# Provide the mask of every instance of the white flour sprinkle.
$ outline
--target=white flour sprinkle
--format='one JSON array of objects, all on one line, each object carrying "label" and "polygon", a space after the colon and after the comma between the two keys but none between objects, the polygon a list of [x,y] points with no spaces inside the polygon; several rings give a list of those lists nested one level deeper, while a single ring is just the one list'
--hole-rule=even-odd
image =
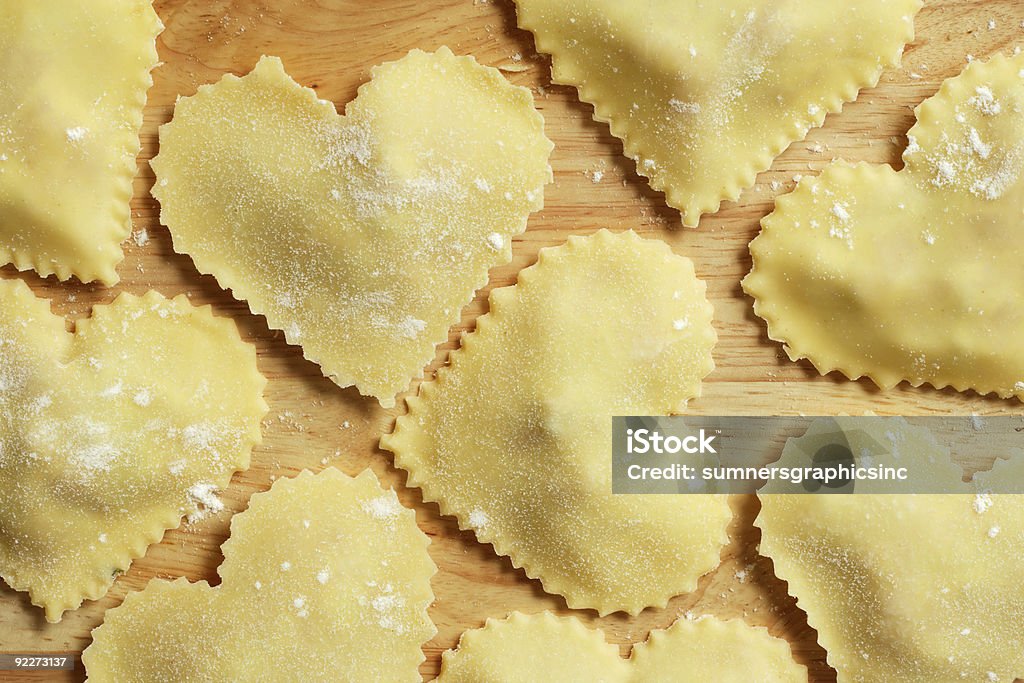
[{"label": "white flour sprinkle", "polygon": [[[927,156],[927,160],[934,172],[930,184],[941,188],[952,186],[965,190],[980,198],[991,200],[999,199],[1018,182],[1024,170],[1024,142],[1002,148],[993,141],[986,141],[978,129],[967,124],[967,115],[958,110],[954,118],[963,125],[957,138],[944,134],[937,150]],[[976,96],[968,101],[983,112],[992,115],[1002,110],[989,87],[978,87]],[[916,141],[912,141],[912,147],[916,147]]]},{"label": "white flour sprinkle", "polygon": [[852,233],[848,227],[838,227],[832,226],[829,231],[829,236],[844,241],[848,249],[853,249],[854,245],[853,246]]},{"label": "white flour sprinkle", "polygon": [[968,100],[968,103],[975,107],[979,111],[988,116],[998,115],[1002,110],[1001,104],[997,101],[991,88],[987,86],[979,86],[975,88],[976,95]]},{"label": "white flour sprinkle", "polygon": [[149,406],[152,400],[151,394],[148,390],[144,389],[136,392],[133,398],[134,402],[141,407],[145,407]]},{"label": "white flour sprinkle", "polygon": [[487,238],[487,242],[490,247],[496,251],[501,250],[504,245],[504,239],[501,234],[494,232],[496,233],[490,233]]},{"label": "white flour sprinkle", "polygon": [[277,295],[276,300],[277,304],[287,309],[294,310],[297,304],[296,298],[293,293],[285,291],[287,292],[282,292]]},{"label": "white flour sprinkle", "polygon": [[198,506],[197,510],[188,516],[189,522],[195,522],[204,517],[208,512],[216,513],[224,510],[224,504],[215,494],[216,486],[209,483],[199,483],[194,485],[190,488],[188,493],[193,502]]},{"label": "white flour sprinkle", "polygon": [[395,325],[400,336],[410,339],[414,339],[425,330],[426,325],[425,321],[407,315],[403,320]]},{"label": "white flour sprinkle", "polygon": [[392,520],[397,517],[402,510],[402,507],[396,495],[392,490],[387,493],[366,502],[361,506],[365,512],[375,519],[385,521]]},{"label": "white flour sprinkle", "polygon": [[673,328],[678,331],[685,330],[690,324],[688,319],[684,318],[682,319],[678,319],[673,322]]},{"label": "white flour sprinkle", "polygon": [[830,209],[830,213],[835,217],[836,221],[829,229],[829,236],[844,241],[849,250],[854,248],[852,231],[849,224],[850,222],[849,204],[836,201]]},{"label": "white flour sprinkle", "polygon": [[133,239],[135,243],[138,247],[144,247],[149,243],[150,239],[148,232],[144,227],[133,234]]},{"label": "white flour sprinkle", "polygon": [[974,511],[979,514],[985,514],[993,505],[993,500],[989,494],[977,494],[973,504]]},{"label": "white flour sprinkle", "polygon": [[88,134],[90,129],[80,126],[66,129],[65,133],[67,138],[70,142],[81,142]]},{"label": "white flour sprinkle", "polygon": [[394,608],[401,601],[396,595],[382,595],[374,598],[371,602],[374,609],[378,611],[386,611]]},{"label": "white flour sprinkle", "polygon": [[987,144],[981,139],[980,134],[977,129],[972,127],[969,131],[969,140],[972,152],[974,153],[983,159],[987,159],[991,154],[993,148],[991,144]]},{"label": "white flour sprinkle", "polygon": [[109,443],[100,443],[83,446],[76,451],[68,458],[73,467],[79,469],[85,478],[98,473],[109,471],[113,462],[120,457],[120,452]]},{"label": "white flour sprinkle", "polygon": [[936,176],[931,182],[938,187],[944,187],[949,185],[956,179],[956,169],[952,162],[947,159],[940,159],[936,165]]},{"label": "white flour sprinkle", "polygon": [[974,180],[969,190],[977,196],[983,197],[990,200],[995,200],[1001,198],[1009,188],[1019,181],[1024,161],[1024,146],[1019,146],[1009,150],[1002,155],[995,168],[990,170],[988,174]]},{"label": "white flour sprinkle", "polygon": [[386,594],[377,596],[371,600],[372,607],[379,614],[378,624],[383,628],[400,634],[405,632],[406,628],[401,620],[400,610],[406,605],[403,597],[391,594],[392,587],[388,585],[383,589]]},{"label": "white flour sprinkle", "polygon": [[33,414],[37,415],[41,413],[52,405],[52,398],[49,394],[45,394],[33,399],[29,404],[29,411]]},{"label": "white flour sprinkle", "polygon": [[470,526],[477,529],[481,529],[487,526],[489,522],[489,517],[483,510],[475,509],[469,513],[468,519]]},{"label": "white flour sprinkle", "polygon": [[831,213],[842,222],[845,223],[849,221],[850,217],[849,210],[848,212],[849,205],[835,201],[831,209]]},{"label": "white flour sprinkle", "polygon": [[989,529],[987,534],[989,538],[996,538],[999,534],[1001,532],[1001,528],[998,526],[994,526]]},{"label": "white flour sprinkle", "polygon": [[290,570],[292,566],[290,562],[289,561],[285,561],[281,563],[280,567],[281,571],[288,571]]},{"label": "white flour sprinkle", "polygon": [[218,431],[212,423],[190,424],[182,430],[182,435],[184,439],[184,444],[187,449],[193,452],[213,452],[219,436]]},{"label": "white flour sprinkle", "polygon": [[672,98],[668,101],[670,108],[679,113],[692,114],[701,114],[701,107],[699,103],[682,101],[676,98]]},{"label": "white flour sprinkle", "polygon": [[317,581],[321,584],[326,584],[329,580],[330,574],[328,570],[325,569],[318,572],[316,576]]}]

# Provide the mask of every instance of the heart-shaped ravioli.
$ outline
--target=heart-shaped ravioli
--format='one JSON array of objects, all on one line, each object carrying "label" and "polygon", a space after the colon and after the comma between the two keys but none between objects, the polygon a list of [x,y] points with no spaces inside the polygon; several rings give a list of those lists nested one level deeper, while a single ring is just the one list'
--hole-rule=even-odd
[{"label": "heart-shaped ravioli", "polygon": [[409,482],[479,537],[543,583],[546,590],[566,596],[569,606],[636,613],[648,606],[664,606],[670,597],[693,589],[699,577],[716,566],[732,515],[725,495],[612,495],[611,418],[617,415],[659,415],[682,411],[713,367],[711,350],[717,338],[711,324],[712,308],[689,260],[675,255],[663,242],[643,240],[631,232],[615,235],[603,230],[588,238],[570,237],[566,246],[542,250],[538,264],[521,272],[517,286],[497,289],[490,296],[490,309],[433,382],[422,385],[419,396],[408,399],[408,414],[398,419],[394,432],[380,442],[410,474]]},{"label": "heart-shaped ravioli", "polygon": [[[962,482],[962,470],[950,462],[948,450],[941,448],[927,429],[896,419],[855,425],[861,436],[850,447],[858,466],[867,466],[861,443],[886,444],[887,454],[869,454],[875,464],[887,459],[936,478],[945,476],[944,490],[963,493],[937,494],[873,494],[837,495],[760,494],[762,509],[756,523],[762,530],[761,552],[773,560],[776,574],[786,582],[815,630],[841,683],[901,683],[975,681],[1011,681],[1024,676],[1024,565],[1020,562],[1024,540],[1024,503],[1019,495],[976,493],[978,486]],[[1021,455],[1014,461],[999,460],[988,476],[975,478],[994,482],[1024,472]],[[806,436],[788,441],[780,464],[805,465],[801,441],[814,438],[814,425]]]},{"label": "heart-shaped ravioli", "polygon": [[528,90],[510,85],[498,72],[443,48],[434,54],[414,51],[401,60],[375,68],[344,116],[288,77],[277,58],[263,58],[252,73],[241,79],[231,76],[178,102],[173,122],[161,127],[161,152],[152,164],[158,179],[153,191],[178,251],[190,254],[201,271],[212,274],[295,343],[341,387],[353,385],[388,406],[429,361],[478,287],[485,285],[489,268],[511,261],[511,238],[524,230],[528,215],[542,206],[543,187],[552,178],[547,160],[552,147]]},{"label": "heart-shaped ravioli", "polygon": [[736,199],[785,148],[857,96],[859,89],[875,85],[885,67],[898,65],[905,43],[913,39],[913,18],[921,5],[920,0],[852,0],[840,4],[799,0],[720,0],[712,3],[689,0],[648,0],[639,4],[613,0],[516,0],[520,25],[534,33],[539,51],[551,54],[553,81],[577,87],[581,99],[593,105],[596,119],[610,124],[611,133],[623,140],[625,153],[637,162],[637,172],[649,178],[652,188],[665,192],[668,203],[682,212],[684,225],[696,226],[702,214],[717,211],[722,199]]},{"label": "heart-shaped ravioli", "polygon": [[423,659],[422,646],[436,632],[426,613],[433,597],[429,579],[437,571],[427,552],[428,538],[417,528],[413,511],[403,508],[393,491],[385,491],[369,470],[352,479],[332,468],[314,476],[306,470],[294,479],[279,479],[268,493],[254,495],[248,510],[232,518],[230,539],[225,543],[220,585],[154,580],[142,591],[128,596],[122,606],[107,612],[105,623],[93,631],[93,642],[82,655],[91,681],[125,683],[157,681],[421,681],[418,666]]},{"label": "heart-shaped ravioli", "polygon": [[444,652],[438,683],[563,683],[573,681],[592,683],[702,683],[709,680],[718,683],[807,683],[807,669],[794,661],[787,643],[771,636],[765,629],[752,627],[739,620],[723,621],[708,617],[695,620],[680,620],[666,630],[652,632],[647,642],[636,645],[629,660],[621,659],[616,646],[607,643],[599,630],[588,630],[578,619],[545,613],[529,616],[516,612],[504,621],[488,620],[484,628],[464,633],[457,650]]},{"label": "heart-shaped ravioli", "polygon": [[159,62],[154,40],[163,27],[149,0],[95,0],[65,3],[10,0],[0,4],[0,261],[47,275],[113,284],[119,280],[115,268],[123,257],[120,244],[131,231],[130,201],[147,89],[153,84],[149,72]]},{"label": "heart-shaped ravioli", "polygon": [[973,63],[959,76],[944,83],[939,93],[919,106],[901,172],[886,166],[833,163],[816,178],[805,178],[791,194],[779,198],[775,212],[764,219],[762,232],[750,245],[754,268],[744,281],[744,290],[755,298],[755,312],[767,322],[770,338],[784,342],[791,359],[808,358],[821,373],[838,370],[850,378],[867,376],[886,389],[902,381],[1009,396],[1024,396],[1024,309],[1019,305],[1024,292],[1024,223],[1024,56]]},{"label": "heart-shaped ravioli", "polygon": [[152,291],[141,298],[122,293],[113,304],[95,307],[92,318],[78,321],[74,335],[22,281],[0,281],[0,574],[12,588],[28,591],[33,604],[44,607],[47,620],[58,621],[64,611],[106,594],[116,575],[160,539],[166,529],[177,527],[183,515],[195,513],[201,505],[217,506],[213,491],[226,486],[234,472],[247,468],[252,447],[261,440],[260,422],[267,409],[261,394],[266,382],[257,370],[254,348],[242,342],[233,323],[213,317],[209,308],[193,308],[184,296],[168,300]]}]

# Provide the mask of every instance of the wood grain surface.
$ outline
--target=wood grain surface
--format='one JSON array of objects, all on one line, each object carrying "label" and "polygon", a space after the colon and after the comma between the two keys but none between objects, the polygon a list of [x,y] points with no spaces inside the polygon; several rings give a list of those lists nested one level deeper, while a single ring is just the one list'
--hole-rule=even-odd
[{"label": "wood grain surface", "polygon": [[[806,363],[792,363],[769,339],[738,284],[751,265],[746,247],[778,194],[791,189],[794,175],[815,173],[833,157],[898,165],[913,118],[912,108],[936,91],[941,81],[960,72],[970,55],[980,59],[1024,45],[1024,3],[1019,0],[927,0],[916,22],[918,39],[907,48],[902,68],[885,72],[881,82],[782,155],[739,200],[704,218],[698,230],[682,230],[677,213],[636,174],[621,145],[570,88],[550,85],[549,60],[536,54],[530,34],[517,29],[511,0],[156,0],[155,6],[167,28],[157,42],[161,59],[147,106],[132,211],[136,231],[145,230],[150,239],[144,247],[128,240],[119,286],[109,289],[0,270],[4,278],[22,278],[71,320],[89,315],[91,305],[111,301],[119,291],[187,293],[195,304],[212,304],[217,314],[235,319],[245,340],[256,345],[271,411],[265,422],[265,443],[254,452],[252,469],[238,475],[223,496],[226,512],[170,532],[114,584],[109,594],[48,626],[23,593],[0,589],[0,651],[81,652],[106,611],[155,577],[216,581],[231,513],[245,509],[249,496],[305,468],[337,467],[352,475],[370,466],[416,512],[419,525],[434,541],[429,551],[440,570],[432,582],[437,599],[430,613],[439,632],[426,646],[422,673],[428,681],[438,672],[441,652],[455,645],[461,633],[514,610],[567,612],[603,629],[624,655],[652,629],[666,627],[684,612],[742,618],[790,641],[795,658],[809,666],[813,682],[835,681],[813,631],[767,560],[757,555],[756,501],[740,501],[720,568],[702,579],[696,591],[632,618],[568,610],[561,598],[545,594],[538,585],[421,498],[376,444],[401,409],[385,410],[353,389],[340,390],[260,318],[197,271],[188,257],[175,254],[149,190],[153,180],[148,161],[157,151],[159,126],[171,118],[175,99],[228,73],[245,74],[263,53],[281,56],[291,76],[343,110],[373,65],[398,58],[414,47],[431,50],[443,45],[505,70],[510,81],[533,89],[555,149],[551,161],[556,182],[547,188],[545,209],[531,219],[528,231],[514,241],[514,264],[493,270],[489,287],[510,285],[541,248],[562,243],[570,233],[631,229],[666,242],[694,260],[716,310],[716,368],[691,410],[704,414],[969,413],[1022,413],[1019,403],[925,388],[879,392],[870,382],[820,376]],[[432,365],[435,369],[486,307],[487,288],[468,306]],[[8,674],[4,680],[83,680],[81,666],[74,674]]]}]

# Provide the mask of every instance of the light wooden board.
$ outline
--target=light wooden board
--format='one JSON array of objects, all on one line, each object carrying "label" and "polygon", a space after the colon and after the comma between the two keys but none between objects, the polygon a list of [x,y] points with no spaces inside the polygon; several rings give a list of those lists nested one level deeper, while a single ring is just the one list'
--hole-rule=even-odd
[{"label": "light wooden board", "polygon": [[[778,345],[770,342],[738,284],[751,265],[746,247],[773,202],[772,180],[791,188],[793,175],[814,173],[834,157],[898,165],[916,105],[964,67],[967,55],[983,58],[1024,44],[1024,4],[1018,0],[928,0],[917,21],[918,39],[907,49],[902,68],[885,73],[881,83],[786,152],[742,199],[703,219],[699,230],[681,230],[677,213],[636,174],[620,145],[569,88],[549,85],[549,62],[535,53],[530,34],[517,29],[511,0],[156,0],[156,8],[167,27],[158,42],[161,60],[149,98],[132,209],[136,229],[146,229],[151,241],[142,248],[128,241],[121,285],[112,289],[46,280],[4,268],[0,276],[24,278],[38,294],[53,298],[53,309],[72,319],[88,315],[92,304],[111,301],[119,291],[142,292],[151,288],[170,296],[186,291],[196,304],[212,304],[218,314],[236,319],[244,338],[257,346],[260,369],[269,378],[265,444],[255,451],[252,469],[237,476],[223,497],[229,511],[191,527],[171,531],[121,578],[105,598],[66,615],[59,625],[47,625],[22,594],[0,589],[0,651],[81,651],[106,611],[154,577],[216,580],[230,514],[244,509],[250,494],[267,489],[274,478],[331,465],[353,475],[368,466],[398,491],[433,541],[430,552],[440,569],[433,583],[437,599],[430,613],[439,632],[426,646],[425,679],[438,673],[440,653],[456,644],[460,633],[513,610],[569,612],[560,598],[544,594],[542,588],[421,499],[376,443],[398,414],[330,383],[274,330],[194,268],[189,257],[173,254],[168,233],[158,222],[158,207],[148,194],[153,178],[147,162],[157,150],[157,127],[171,118],[174,100],[229,72],[246,73],[263,53],[281,55],[291,75],[343,109],[374,64],[399,58],[411,48],[434,49],[444,44],[494,66],[526,67],[507,74],[511,82],[534,88],[552,141],[555,183],[547,189],[546,208],[531,219],[528,231],[514,241],[515,263],[493,270],[490,287],[512,284],[519,269],[534,262],[539,248],[562,243],[569,233],[630,229],[666,242],[694,260],[716,309],[717,367],[692,409],[703,414],[830,414],[871,410],[881,414],[1022,412],[1018,403],[905,387],[882,394],[869,383],[819,376],[807,363],[789,363]],[[702,580],[697,591],[633,618],[571,611],[592,626],[601,626],[625,654],[653,628],[666,627],[684,612],[743,618],[791,641],[795,657],[810,666],[813,682],[835,680],[812,631],[766,560],[757,556],[756,502],[741,503],[720,568]],[[432,367],[437,367],[459,336],[486,307],[486,288],[466,310]],[[16,680],[82,680],[83,671],[70,675],[23,675]],[[605,172],[599,183],[591,180],[594,169]]]}]

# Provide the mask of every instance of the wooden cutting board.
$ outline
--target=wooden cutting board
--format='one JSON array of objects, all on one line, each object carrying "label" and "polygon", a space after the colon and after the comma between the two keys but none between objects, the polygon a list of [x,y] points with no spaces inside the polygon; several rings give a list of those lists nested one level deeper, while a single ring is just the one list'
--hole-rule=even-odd
[{"label": "wooden cutting board", "polygon": [[[717,366],[692,410],[704,414],[830,414],[871,410],[881,414],[1021,412],[1020,404],[907,386],[882,394],[870,383],[820,376],[806,363],[789,363],[778,344],[769,342],[738,282],[751,266],[747,246],[778,193],[791,189],[794,175],[815,173],[833,158],[898,165],[916,105],[935,92],[943,79],[960,73],[969,55],[982,59],[1024,44],[1024,4],[1018,0],[928,0],[916,23],[918,39],[907,48],[902,68],[885,73],[880,84],[787,151],[738,201],[703,219],[699,230],[681,230],[678,214],[635,173],[620,144],[568,87],[550,86],[549,61],[535,53],[531,35],[517,29],[511,0],[156,0],[156,8],[167,27],[158,42],[161,60],[149,97],[132,208],[136,230],[148,234],[148,243],[129,241],[118,288],[61,283],[3,268],[0,277],[25,279],[39,295],[53,298],[53,309],[74,318],[87,316],[93,304],[111,301],[120,290],[141,293],[152,288],[170,296],[186,291],[195,304],[213,304],[216,314],[232,317],[258,350],[260,370],[269,378],[265,444],[254,452],[252,469],[237,476],[223,496],[227,512],[169,533],[116,582],[109,594],[48,626],[23,594],[0,588],[0,652],[81,652],[106,611],[155,577],[216,581],[231,513],[245,509],[249,496],[267,489],[275,478],[331,466],[353,475],[368,466],[397,490],[433,541],[430,552],[440,570],[432,582],[438,600],[430,612],[439,632],[425,647],[424,679],[437,675],[441,652],[455,645],[461,633],[512,610],[569,612],[602,629],[626,653],[652,629],[666,627],[684,612],[743,618],[791,641],[795,656],[810,667],[813,682],[835,681],[835,675],[785,585],[773,577],[771,563],[757,555],[756,502],[741,503],[720,568],[702,579],[697,591],[633,618],[567,610],[561,598],[544,594],[541,587],[420,498],[376,444],[398,413],[332,384],[292,346],[207,277],[199,275],[188,257],[176,255],[149,192],[153,177],[147,161],[157,152],[157,127],[171,118],[174,100],[227,73],[245,74],[263,53],[281,56],[292,77],[343,108],[375,64],[399,58],[413,47],[431,50],[443,45],[505,70],[510,81],[533,89],[555,149],[551,160],[556,181],[546,189],[546,208],[531,219],[528,231],[514,241],[514,264],[492,270],[490,287],[510,285],[543,247],[562,243],[570,233],[631,229],[666,242],[694,260],[716,310]],[[466,310],[431,368],[436,368],[486,306],[487,287]],[[77,681],[85,678],[81,668],[73,674],[9,674],[2,680]]]}]

